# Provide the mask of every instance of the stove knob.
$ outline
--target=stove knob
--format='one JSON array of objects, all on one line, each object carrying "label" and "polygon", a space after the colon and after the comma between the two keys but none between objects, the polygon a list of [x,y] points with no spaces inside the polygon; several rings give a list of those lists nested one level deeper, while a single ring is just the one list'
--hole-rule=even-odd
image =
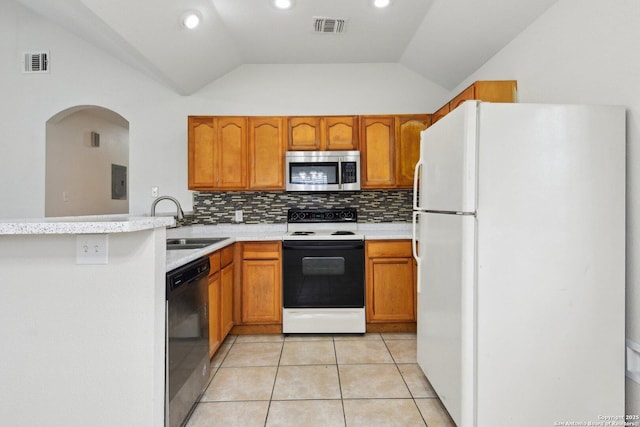
[{"label": "stove knob", "polygon": [[332,212],[326,212],[325,215],[325,219],[329,219],[330,220],[334,218],[334,213]]}]

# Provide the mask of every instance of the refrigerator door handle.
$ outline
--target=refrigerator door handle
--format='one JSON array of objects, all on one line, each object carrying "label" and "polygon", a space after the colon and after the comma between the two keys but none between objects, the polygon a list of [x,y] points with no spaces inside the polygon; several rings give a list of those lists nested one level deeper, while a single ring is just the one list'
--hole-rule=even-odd
[{"label": "refrigerator door handle", "polygon": [[414,170],[413,196],[413,210],[418,210],[420,209],[418,205],[418,183],[420,175],[420,171],[422,167],[422,158],[420,158],[417,163]]},{"label": "refrigerator door handle", "polygon": [[412,250],[413,256],[416,261],[417,269],[417,278],[416,276],[417,284],[417,293],[420,293],[421,289],[420,273],[421,271],[421,261],[419,256],[417,252],[417,219],[420,212],[416,211],[412,211]]}]

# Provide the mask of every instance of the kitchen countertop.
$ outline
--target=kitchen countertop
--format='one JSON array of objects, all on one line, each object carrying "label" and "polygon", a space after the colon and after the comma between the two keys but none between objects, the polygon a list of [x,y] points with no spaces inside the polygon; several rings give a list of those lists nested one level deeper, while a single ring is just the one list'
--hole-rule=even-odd
[{"label": "kitchen countertop", "polygon": [[176,225],[173,217],[163,216],[154,217],[144,216],[114,215],[98,215],[95,216],[53,217],[41,218],[0,220],[0,235],[33,235],[56,234],[92,234],[132,232]]},{"label": "kitchen countertop", "polygon": [[[170,271],[198,258],[209,254],[225,247],[237,241],[273,241],[282,240],[287,230],[287,224],[225,224],[221,225],[196,225],[167,229],[167,238],[225,237],[229,239],[198,249],[188,250],[184,249],[172,250],[167,251],[166,262],[166,272]],[[366,240],[412,239],[412,223],[358,223],[358,232],[364,235]]]}]

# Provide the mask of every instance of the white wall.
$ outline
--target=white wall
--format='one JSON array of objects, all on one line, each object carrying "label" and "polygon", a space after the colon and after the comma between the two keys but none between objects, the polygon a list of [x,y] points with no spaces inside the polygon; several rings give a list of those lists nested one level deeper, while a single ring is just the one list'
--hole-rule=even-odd
[{"label": "white wall", "polygon": [[[151,187],[158,186],[162,195],[175,195],[187,211],[192,207],[191,193],[187,189],[187,116],[196,114],[231,115],[410,113],[430,112],[447,99],[448,92],[399,64],[307,65],[248,65],[240,67],[192,96],[182,97],[91,46],[68,32],[35,15],[11,0],[0,2],[0,82],[3,95],[0,99],[0,176],[11,183],[0,187],[0,218],[17,217],[39,217],[44,216],[45,122],[58,112],[77,105],[99,105],[115,111],[130,122],[130,157],[129,208],[132,213],[148,213],[152,202]],[[51,51],[51,70],[50,74],[30,75],[21,73],[21,52],[41,49]]]},{"label": "white wall", "polygon": [[[486,64],[473,74],[452,93],[456,93],[472,81],[492,78],[497,74],[518,80],[520,102],[609,104],[624,105],[627,109],[627,287],[627,338],[640,344],[640,209],[640,79],[640,56],[638,52],[640,37],[640,3],[636,0],[617,0],[606,2],[595,0],[561,0]],[[627,378],[627,414],[640,414],[640,385]],[[602,307],[602,310],[615,310],[615,307]]]},{"label": "white wall", "polygon": [[[46,126],[46,157],[45,212],[46,216],[68,216],[128,213],[128,199],[112,199],[112,164],[129,167],[129,129],[84,109],[73,113],[58,121],[50,120]],[[100,145],[96,147],[91,146],[91,132],[97,132],[100,136]]]}]

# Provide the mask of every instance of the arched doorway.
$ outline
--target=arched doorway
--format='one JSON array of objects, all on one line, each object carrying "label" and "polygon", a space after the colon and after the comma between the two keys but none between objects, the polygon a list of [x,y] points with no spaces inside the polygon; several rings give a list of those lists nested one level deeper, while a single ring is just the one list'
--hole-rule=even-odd
[{"label": "arched doorway", "polygon": [[120,214],[129,212],[128,194],[129,158],[129,123],[125,118],[111,110],[97,106],[76,106],[60,112],[50,118],[46,124],[46,152],[45,217],[87,215]]}]

